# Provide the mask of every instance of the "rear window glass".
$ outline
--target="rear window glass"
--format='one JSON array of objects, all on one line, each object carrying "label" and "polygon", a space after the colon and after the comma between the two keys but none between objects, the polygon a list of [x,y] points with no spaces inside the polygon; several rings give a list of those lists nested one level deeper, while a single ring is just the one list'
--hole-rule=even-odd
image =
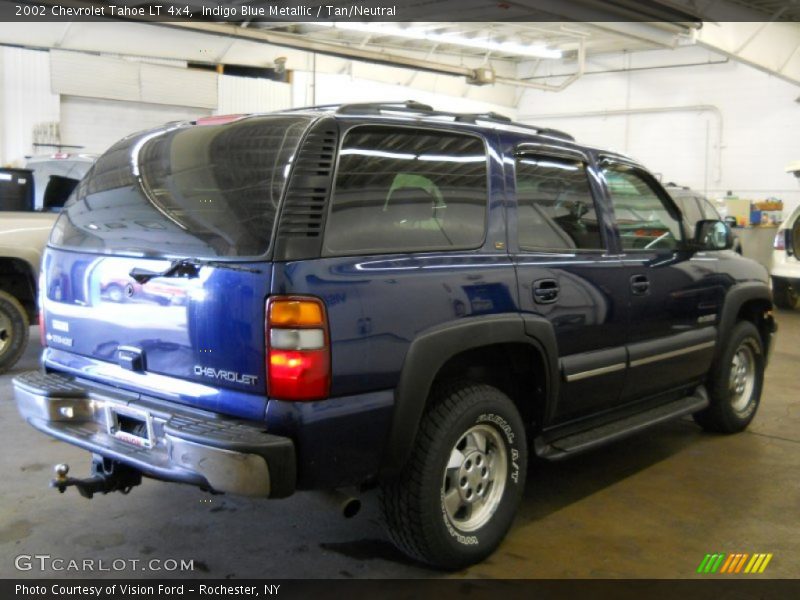
[{"label": "rear window glass", "polygon": [[518,238],[520,247],[527,250],[548,249],[599,249],[603,247],[598,219],[584,163],[556,158],[528,156],[519,158],[516,162],[516,187],[518,219]]},{"label": "rear window glass", "polygon": [[224,125],[167,128],[135,135],[120,141],[99,158],[87,176],[78,186],[55,225],[50,241],[55,246],[93,252],[191,257],[253,257],[263,255],[269,248],[277,208],[286,183],[292,159],[309,122],[308,117],[252,117]]},{"label": "rear window glass", "polygon": [[325,246],[327,254],[377,253],[476,248],[481,245],[484,238],[487,198],[487,161],[484,141],[472,135],[381,126],[365,126],[352,129],[345,138],[340,153],[334,193],[325,233]]}]

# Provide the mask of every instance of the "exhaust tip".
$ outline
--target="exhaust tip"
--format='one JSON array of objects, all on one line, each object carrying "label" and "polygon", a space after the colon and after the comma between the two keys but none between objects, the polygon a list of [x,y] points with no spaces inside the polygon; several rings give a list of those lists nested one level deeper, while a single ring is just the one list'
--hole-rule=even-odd
[{"label": "exhaust tip", "polygon": [[344,504],[342,508],[342,514],[344,518],[349,519],[354,517],[360,512],[361,508],[361,501],[356,498],[349,498]]}]

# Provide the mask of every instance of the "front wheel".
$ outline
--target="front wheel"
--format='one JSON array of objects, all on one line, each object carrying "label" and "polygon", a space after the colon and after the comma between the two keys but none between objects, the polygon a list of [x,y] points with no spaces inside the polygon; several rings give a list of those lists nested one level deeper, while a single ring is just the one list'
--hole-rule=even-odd
[{"label": "front wheel", "polygon": [[695,421],[707,431],[734,433],[744,430],[753,419],[759,405],[764,379],[765,360],[761,338],[758,329],[750,321],[743,321],[736,324],[731,334],[729,343],[709,378],[710,406],[694,415]]},{"label": "front wheel", "polygon": [[479,562],[495,550],[508,531],[523,493],[527,463],[527,448],[523,423],[513,402],[496,388],[487,385],[462,382],[434,392],[430,406],[423,417],[412,454],[399,477],[381,486],[381,504],[388,531],[395,544],[409,556],[434,567],[455,569]]}]

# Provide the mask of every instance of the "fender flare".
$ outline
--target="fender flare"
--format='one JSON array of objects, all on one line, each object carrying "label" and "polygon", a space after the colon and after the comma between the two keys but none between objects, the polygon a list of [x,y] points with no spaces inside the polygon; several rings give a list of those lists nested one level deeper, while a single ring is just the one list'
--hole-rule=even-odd
[{"label": "fender flare", "polygon": [[[397,473],[410,454],[434,379],[442,367],[453,357],[465,351],[502,343],[522,343],[532,345],[542,356],[546,366],[546,400],[548,404],[558,395],[558,354],[555,334],[551,323],[540,316],[515,313],[470,317],[431,328],[418,335],[412,342],[406,355],[395,392],[395,401],[389,437],[382,461],[381,474],[387,476]],[[545,415],[549,407],[544,407]]]},{"label": "fender flare", "polygon": [[752,281],[735,284],[726,294],[719,320],[717,339],[717,358],[721,354],[727,343],[732,329],[735,325],[737,316],[743,305],[751,300],[762,300],[768,302],[771,308],[772,302],[771,292],[767,284],[762,282]]}]

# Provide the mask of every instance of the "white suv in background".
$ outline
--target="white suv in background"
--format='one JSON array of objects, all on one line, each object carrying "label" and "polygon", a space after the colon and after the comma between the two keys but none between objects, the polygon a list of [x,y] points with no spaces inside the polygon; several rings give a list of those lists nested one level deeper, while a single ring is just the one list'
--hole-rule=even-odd
[{"label": "white suv in background", "polygon": [[[800,207],[797,207],[781,224],[775,237],[772,261],[770,272],[772,281],[773,295],[775,305],[781,308],[793,309],[797,307],[800,294]],[[800,180],[800,161],[795,161],[786,167],[787,173],[791,173]]]}]

